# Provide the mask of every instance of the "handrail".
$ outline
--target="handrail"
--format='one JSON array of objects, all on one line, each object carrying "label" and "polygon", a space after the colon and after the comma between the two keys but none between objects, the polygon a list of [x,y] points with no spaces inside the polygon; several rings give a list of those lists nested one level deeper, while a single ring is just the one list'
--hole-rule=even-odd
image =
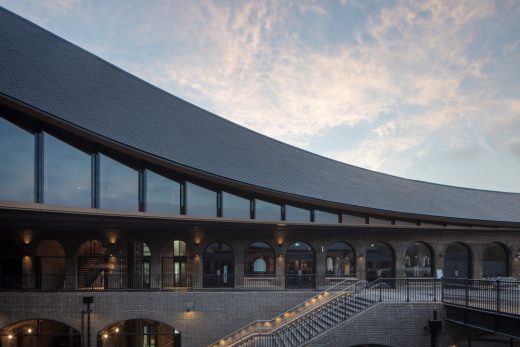
[{"label": "handrail", "polygon": [[[271,335],[282,328],[282,326],[277,327],[270,332],[265,332],[253,333],[253,337],[256,336],[263,336],[267,337],[271,336],[275,339],[282,339],[287,337],[291,335],[295,331],[300,327],[296,325],[286,331],[284,331],[282,335],[275,336]],[[351,302],[369,290],[375,289],[384,283],[373,283],[379,281],[378,280],[369,283],[365,281],[359,281],[358,283],[365,282],[362,284],[366,285],[358,292],[353,292],[353,295],[348,298],[346,302]],[[318,315],[312,315],[303,322],[299,323],[300,326],[311,321],[317,320],[320,317],[325,315],[325,313],[330,312],[340,306],[339,302],[334,306],[318,312]],[[324,303],[320,303],[320,307],[321,305]]]},{"label": "handrail", "polygon": [[[422,295],[418,297],[418,293],[423,294],[424,286],[418,292],[417,287],[410,287],[410,284],[432,284],[433,293],[428,291],[424,294],[430,295],[433,294],[432,298],[425,300],[428,301],[437,301],[437,293],[439,280],[431,278],[381,278],[369,283],[365,283],[364,287],[358,291],[355,290],[349,298],[344,302],[337,301],[330,307],[322,308],[325,303],[323,302],[313,308],[318,314],[310,313],[312,310],[300,314],[298,318],[301,320],[278,335],[275,335],[276,331],[282,330],[286,325],[282,325],[275,327],[268,332],[253,332],[242,337],[241,340],[226,346],[234,346],[239,342],[243,342],[258,337],[270,340],[284,339],[296,336],[295,331],[298,331],[300,336],[306,336],[305,339],[309,338],[313,339],[322,334],[323,330],[315,336],[309,335],[308,331],[301,331],[302,327],[308,327],[330,312],[336,310],[340,307],[359,298],[364,298],[370,300],[371,304],[359,310],[358,313],[377,302],[410,302],[408,301],[420,302],[425,301]],[[392,296],[382,295],[383,290],[390,289],[395,291]],[[287,322],[288,325],[297,319]],[[318,307],[323,309],[318,311]],[[336,294],[335,298],[340,297]],[[390,283],[391,287],[387,287]],[[370,295],[366,296],[367,292]],[[225,346],[227,344],[220,344]]]},{"label": "handrail", "polygon": [[[277,328],[282,325],[284,325],[317,307],[325,302],[327,302],[341,294],[360,283],[366,283],[366,281],[358,281],[340,290],[334,295],[330,296],[330,292],[336,291],[337,288],[348,283],[352,282],[352,278],[347,278],[331,286],[319,293],[279,315],[269,320],[257,320],[241,328],[210,344],[210,346],[232,346],[258,331],[262,325],[272,329]],[[231,338],[240,334],[238,341],[232,341],[227,345],[220,342]],[[298,310],[303,308],[303,310],[294,314]],[[273,327],[273,325],[279,322],[281,323]],[[288,316],[292,319],[287,320]],[[327,299],[324,302],[323,298]]]}]

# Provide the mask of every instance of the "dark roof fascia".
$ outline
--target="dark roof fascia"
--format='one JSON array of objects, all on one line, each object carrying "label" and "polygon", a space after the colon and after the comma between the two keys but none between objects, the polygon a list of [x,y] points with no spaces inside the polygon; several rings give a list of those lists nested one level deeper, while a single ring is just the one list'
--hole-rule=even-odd
[{"label": "dark roof fascia", "polygon": [[[520,232],[520,227],[513,228],[509,227],[494,228],[480,227],[455,227],[431,226],[395,225],[345,224],[341,223],[333,224],[318,224],[311,222],[288,222],[245,220],[237,219],[193,217],[194,216],[160,214],[141,212],[122,211],[49,205],[38,203],[24,203],[5,201],[0,201],[0,216],[9,215],[9,225],[15,225],[20,228],[24,228],[24,222],[28,220],[38,221],[39,217],[32,215],[47,216],[45,220],[50,220],[54,224],[53,218],[65,218],[69,219],[80,218],[90,218],[96,221],[100,227],[112,228],[111,220],[126,221],[139,220],[144,222],[148,221],[152,223],[182,223],[196,227],[205,226],[209,228],[224,225],[232,225],[245,227],[249,230],[263,229],[272,231],[274,227],[275,230],[307,231],[337,231],[341,230],[350,231],[354,230],[361,231],[380,231],[385,232],[400,231],[429,232],[437,231],[446,232],[458,231],[487,232]],[[18,220],[23,216],[22,221]]]},{"label": "dark roof fascia", "polygon": [[250,193],[259,194],[258,198],[263,198],[293,202],[297,204],[310,205],[327,210],[337,210],[341,212],[372,216],[378,218],[402,219],[425,222],[435,222],[443,224],[457,224],[502,227],[519,227],[520,223],[505,221],[498,221],[471,219],[415,214],[350,205],[321,200],[282,192],[241,182],[186,166],[148,153],[110,139],[78,126],[2,93],[0,93],[0,105],[7,107],[30,116],[42,122],[47,123],[69,133],[138,159],[171,170],[217,185],[227,186]]}]

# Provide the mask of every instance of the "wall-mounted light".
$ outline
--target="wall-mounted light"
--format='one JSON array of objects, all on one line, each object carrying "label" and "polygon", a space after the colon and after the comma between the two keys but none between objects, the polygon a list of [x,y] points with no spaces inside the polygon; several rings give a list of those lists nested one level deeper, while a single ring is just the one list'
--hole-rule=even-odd
[{"label": "wall-mounted light", "polygon": [[321,253],[324,253],[325,249],[325,247],[323,243],[321,246]]},{"label": "wall-mounted light", "polygon": [[192,309],[194,304],[193,302],[186,302],[185,306],[185,310],[187,313],[191,312]]},{"label": "wall-mounted light", "polygon": [[13,336],[14,335],[10,334],[7,336],[8,340],[12,340]]}]

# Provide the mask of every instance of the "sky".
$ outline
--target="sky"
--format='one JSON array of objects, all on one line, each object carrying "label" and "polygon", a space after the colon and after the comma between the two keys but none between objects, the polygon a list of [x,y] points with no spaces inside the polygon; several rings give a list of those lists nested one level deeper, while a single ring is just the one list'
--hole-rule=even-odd
[{"label": "sky", "polygon": [[327,1],[191,1],[150,0],[146,1],[16,0],[0,0],[0,5],[26,18],[123,69],[179,97],[237,123],[266,135],[321,155],[361,167],[407,178],[479,189],[520,192],[520,1],[514,0],[488,1],[484,0],[366,1],[349,0]]}]

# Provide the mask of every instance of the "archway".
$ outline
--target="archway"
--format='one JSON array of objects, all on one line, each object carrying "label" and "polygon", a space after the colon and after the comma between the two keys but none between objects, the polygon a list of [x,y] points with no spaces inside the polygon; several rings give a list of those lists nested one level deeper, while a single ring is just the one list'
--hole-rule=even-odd
[{"label": "archway", "polygon": [[335,242],[328,247],[326,255],[326,272],[327,276],[351,276],[355,277],[355,254],[354,250],[352,246],[345,242]]},{"label": "archway", "polygon": [[483,255],[483,278],[505,277],[509,276],[509,254],[506,248],[502,244],[498,243],[491,243],[486,246]]},{"label": "archway", "polygon": [[213,242],[207,246],[204,253],[203,276],[203,286],[207,288],[230,287],[234,287],[234,256],[232,248],[227,244],[223,242]]},{"label": "archway", "polygon": [[181,347],[181,334],[171,326],[156,321],[143,319],[133,319],[119,322],[111,325],[105,328],[98,333],[98,346],[103,347],[117,347],[121,346],[130,347]]},{"label": "archway", "polygon": [[81,336],[79,332],[71,327],[63,323],[51,320],[44,320],[36,319],[34,320],[27,320],[12,324],[2,329],[1,340],[0,346],[11,347],[26,347],[55,346],[80,347],[81,343]]},{"label": "archway", "polygon": [[464,244],[459,242],[455,242],[448,245],[445,252],[444,259],[444,277],[453,278],[471,278],[471,255],[470,250],[468,246]]},{"label": "archway", "polygon": [[127,244],[126,250],[124,250],[123,255],[120,259],[121,265],[121,276],[127,276],[127,287],[133,289],[141,289],[158,288],[159,286],[159,280],[155,278],[152,285],[151,266],[151,253],[150,249],[146,243],[142,241],[132,241]]},{"label": "archway", "polygon": [[78,269],[78,289],[102,289],[110,287],[111,278],[109,276],[109,271],[112,272],[115,270],[114,255],[110,256],[107,250],[99,240],[88,240],[81,245],[78,251],[78,259],[77,263]]},{"label": "archway", "polygon": [[187,287],[188,283],[189,273],[187,257],[187,245],[185,241],[179,240],[174,240],[168,244],[162,255],[162,287],[163,289],[183,287]]},{"label": "archway", "polygon": [[368,246],[366,254],[366,279],[370,282],[380,278],[391,278],[395,277],[395,257],[393,249],[386,242],[375,242]]},{"label": "archway", "polygon": [[35,287],[39,289],[61,289],[65,287],[65,251],[62,245],[58,241],[52,240],[42,240],[38,245],[36,253],[35,266]]},{"label": "archway", "polygon": [[253,242],[246,248],[245,267],[244,272],[246,276],[263,275],[275,275],[275,256],[273,248],[269,244],[265,242]]},{"label": "archway", "polygon": [[21,288],[24,278],[23,279],[22,262],[23,254],[21,249],[15,242],[9,241],[0,242],[0,288],[5,289],[14,289]]},{"label": "archway", "polygon": [[413,242],[407,249],[405,253],[404,264],[405,262],[405,273],[406,277],[433,277],[433,267],[434,269],[433,260],[433,253],[429,245],[423,242]]},{"label": "archway", "polygon": [[316,283],[315,278],[316,270],[314,249],[308,244],[304,242],[293,242],[288,248],[286,252],[286,288],[314,288]]}]

